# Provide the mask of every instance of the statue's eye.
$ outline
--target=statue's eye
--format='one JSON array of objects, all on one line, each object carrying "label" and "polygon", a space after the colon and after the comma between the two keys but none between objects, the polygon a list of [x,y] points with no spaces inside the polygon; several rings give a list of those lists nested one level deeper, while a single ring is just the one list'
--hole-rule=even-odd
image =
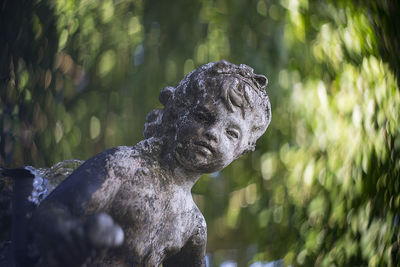
[{"label": "statue's eye", "polygon": [[231,137],[231,138],[238,139],[239,137],[239,132],[235,129],[227,129],[226,131],[227,135]]}]

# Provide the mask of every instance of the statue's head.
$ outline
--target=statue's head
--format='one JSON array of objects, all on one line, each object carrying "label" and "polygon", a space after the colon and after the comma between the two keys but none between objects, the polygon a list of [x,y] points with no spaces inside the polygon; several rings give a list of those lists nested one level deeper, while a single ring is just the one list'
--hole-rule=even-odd
[{"label": "statue's head", "polygon": [[243,64],[238,66],[226,61],[205,64],[189,74],[175,87],[165,87],[160,94],[160,101],[164,106],[164,110],[154,110],[148,114],[144,132],[145,138],[156,137],[163,137],[171,144],[169,148],[179,163],[186,169],[196,172],[205,173],[214,172],[225,167],[235,159],[247,152],[254,150],[256,141],[266,131],[271,119],[271,111],[269,99],[265,91],[267,80],[266,76],[253,74],[253,69]]}]

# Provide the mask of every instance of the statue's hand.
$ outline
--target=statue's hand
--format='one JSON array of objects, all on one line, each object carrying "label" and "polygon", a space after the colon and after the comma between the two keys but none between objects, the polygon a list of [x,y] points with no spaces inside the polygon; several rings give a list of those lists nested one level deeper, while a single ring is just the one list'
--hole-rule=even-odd
[{"label": "statue's hand", "polygon": [[124,234],[122,228],[114,222],[112,218],[107,213],[100,213],[91,216],[84,222],[77,220],[67,220],[60,224],[58,229],[47,239],[41,241],[46,241],[41,245],[44,245],[45,256],[44,260],[46,266],[80,266],[95,259],[109,248],[120,246],[123,242],[124,238]]},{"label": "statue's hand", "polygon": [[90,245],[97,249],[110,248],[119,246],[123,243],[124,237],[124,233],[121,227],[115,223],[109,215],[105,213],[100,213],[92,216],[86,221],[84,227],[88,241]]}]

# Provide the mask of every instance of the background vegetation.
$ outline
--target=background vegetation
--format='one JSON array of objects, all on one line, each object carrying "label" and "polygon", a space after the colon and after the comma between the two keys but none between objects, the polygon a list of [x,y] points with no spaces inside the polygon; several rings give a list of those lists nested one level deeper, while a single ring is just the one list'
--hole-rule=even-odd
[{"label": "background vegetation", "polygon": [[259,141],[256,151],[237,161],[220,173],[204,176],[193,189],[194,196],[208,223],[208,250],[212,267],[230,259],[240,266],[248,266],[253,262],[283,259],[286,266],[398,266],[400,261],[399,211],[400,207],[400,98],[398,85],[400,64],[399,4],[395,0],[365,1],[257,0],[242,1],[214,0],[157,1],[153,0],[44,0],[40,1],[4,0],[0,8],[0,166],[50,166],[60,160],[72,158],[86,159],[107,148],[119,145],[133,145],[140,140],[146,113],[159,105],[158,93],[165,85],[176,85],[188,72],[205,63],[225,59],[237,64],[244,63],[269,77],[268,93],[272,101],[273,119],[267,132]]}]

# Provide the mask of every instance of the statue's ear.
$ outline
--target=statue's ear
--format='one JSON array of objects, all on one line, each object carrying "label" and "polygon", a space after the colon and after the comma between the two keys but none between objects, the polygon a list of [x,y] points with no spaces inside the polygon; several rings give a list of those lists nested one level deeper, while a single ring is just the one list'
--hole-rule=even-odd
[{"label": "statue's ear", "polygon": [[256,75],[258,74],[254,75],[254,79],[257,83],[261,89],[265,90],[266,87],[268,83],[268,79],[263,75]]},{"label": "statue's ear", "polygon": [[249,146],[242,151],[238,156],[237,158],[238,158],[246,154],[255,150],[255,143],[251,143],[253,144],[249,144]]},{"label": "statue's ear", "polygon": [[167,86],[162,89],[160,93],[159,98],[160,103],[164,105],[165,106],[171,98],[173,96],[175,88],[170,86]]}]

